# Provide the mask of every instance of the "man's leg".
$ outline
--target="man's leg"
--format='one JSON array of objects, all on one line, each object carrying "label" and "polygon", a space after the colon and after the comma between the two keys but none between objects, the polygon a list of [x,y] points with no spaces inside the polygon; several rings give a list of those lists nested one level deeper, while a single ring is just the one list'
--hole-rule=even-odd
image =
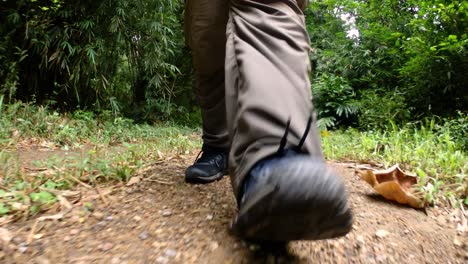
[{"label": "man's leg", "polygon": [[242,237],[251,239],[285,241],[301,239],[320,239],[343,235],[351,229],[351,213],[348,207],[345,189],[339,177],[325,167],[315,123],[311,124],[312,108],[309,78],[309,41],[302,12],[295,1],[281,0],[231,0],[230,16],[227,28],[226,77],[226,103],[231,144],[230,159],[230,170],[232,185],[240,207],[239,215],[233,222],[232,231]]},{"label": "man's leg", "polygon": [[187,0],[185,12],[185,30],[186,42],[192,51],[193,64],[196,72],[196,94],[201,108],[203,124],[203,154],[186,172],[186,181],[193,183],[208,183],[221,178],[226,173],[227,165],[227,156],[229,145],[227,126],[226,122],[224,66],[225,56],[225,46],[226,38],[225,34],[228,17],[228,8],[229,4],[227,0]]}]

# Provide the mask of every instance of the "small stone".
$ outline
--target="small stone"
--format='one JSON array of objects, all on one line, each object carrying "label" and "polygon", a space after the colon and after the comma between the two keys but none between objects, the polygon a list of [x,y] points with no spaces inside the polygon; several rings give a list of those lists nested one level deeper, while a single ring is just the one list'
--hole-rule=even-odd
[{"label": "small stone", "polygon": [[215,251],[219,246],[219,244],[215,241],[213,242],[211,242],[209,247],[211,251]]},{"label": "small stone", "polygon": [[140,182],[141,181],[140,177],[136,176],[138,177],[133,177],[128,181],[126,185],[129,186],[135,185],[136,184]]},{"label": "small stone", "polygon": [[453,242],[454,242],[454,245],[458,247],[462,247],[463,245],[463,243],[456,238],[455,238]]},{"label": "small stone", "polygon": [[442,215],[439,215],[436,219],[439,224],[443,226],[445,226],[447,224],[447,220],[445,216],[441,214]]},{"label": "small stone", "polygon": [[67,242],[71,240],[71,237],[69,236],[65,236],[63,239],[64,242]]},{"label": "small stone", "polygon": [[407,229],[405,229],[404,231],[404,235],[405,233],[406,235],[410,233],[411,232]]},{"label": "small stone", "polygon": [[17,236],[16,237],[12,237],[14,238],[10,241],[12,242],[16,245],[18,245],[22,243],[24,241],[20,238],[22,237]]},{"label": "small stone", "polygon": [[101,221],[97,223],[93,226],[94,231],[100,231],[104,229],[106,225],[106,222],[102,221]]},{"label": "small stone", "polygon": [[384,255],[380,255],[376,257],[376,260],[378,263],[382,263],[386,262],[387,258],[388,257]]},{"label": "small stone", "polygon": [[172,215],[172,214],[171,210],[165,210],[162,212],[162,216],[167,217]]},{"label": "small stone", "polygon": [[205,218],[209,221],[213,220],[214,216],[211,214],[210,214]]},{"label": "small stone", "polygon": [[165,264],[169,262],[169,259],[165,257],[161,256],[156,259],[156,263],[163,264]]},{"label": "small stone", "polygon": [[80,231],[77,229],[74,229],[70,230],[70,235],[74,236],[75,235],[79,234]]},{"label": "small stone", "polygon": [[152,247],[156,248],[160,248],[160,242],[156,241],[152,243]]},{"label": "small stone", "polygon": [[113,216],[111,215],[108,216],[104,219],[107,221],[112,221],[113,220]]},{"label": "small stone", "polygon": [[21,253],[25,253],[28,249],[28,247],[26,243],[21,243],[18,248],[18,251]]},{"label": "small stone", "polygon": [[7,243],[9,243],[13,238],[13,237],[10,231],[4,228],[0,228],[0,239]]},{"label": "small stone", "polygon": [[111,250],[114,246],[112,243],[108,242],[103,244],[99,247],[102,251],[107,251]]},{"label": "small stone", "polygon": [[104,214],[101,212],[93,212],[93,214],[92,214],[96,219],[100,220],[104,218]]},{"label": "small stone", "polygon": [[40,256],[36,258],[35,261],[38,264],[49,264],[51,263],[50,260],[43,256]]},{"label": "small stone", "polygon": [[379,238],[383,238],[389,235],[389,232],[385,230],[381,229],[379,230],[374,234]]},{"label": "small stone", "polygon": [[365,241],[363,236],[359,235],[358,235],[356,239],[357,243],[358,246],[361,247],[365,245]]},{"label": "small stone", "polygon": [[45,234],[36,234],[32,237],[37,240],[42,238],[44,235]]},{"label": "small stone", "polygon": [[133,219],[138,222],[142,220],[142,217],[137,215],[138,216],[134,216]]},{"label": "small stone", "polygon": [[170,257],[168,258],[172,258],[176,256],[177,255],[177,251],[172,249],[167,249],[165,252],[165,256]]},{"label": "small stone", "polygon": [[118,257],[113,257],[110,262],[112,264],[120,264],[121,262],[120,258]]},{"label": "small stone", "polygon": [[148,232],[144,231],[143,232],[139,234],[139,238],[142,240],[145,240],[149,238],[149,236]]}]

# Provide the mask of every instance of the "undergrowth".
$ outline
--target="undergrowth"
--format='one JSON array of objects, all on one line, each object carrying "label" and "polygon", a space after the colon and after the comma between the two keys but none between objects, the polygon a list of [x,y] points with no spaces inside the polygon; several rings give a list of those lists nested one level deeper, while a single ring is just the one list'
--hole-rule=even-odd
[{"label": "undergrowth", "polygon": [[[125,182],[145,166],[165,156],[184,154],[199,148],[201,143],[199,130],[169,123],[151,124],[135,124],[130,120],[114,116],[106,112],[99,114],[81,111],[65,114],[58,113],[43,107],[20,103],[3,106],[0,100],[0,219],[6,217],[13,218],[28,216],[52,208],[62,197],[63,192],[74,189],[78,185],[86,185],[93,187],[100,183]],[[419,187],[428,203],[437,203],[447,201],[463,202],[468,205],[467,192],[467,184],[468,158],[466,154],[468,117],[462,113],[458,117],[450,120],[432,119],[399,127],[393,124],[385,130],[361,131],[352,129],[337,131],[322,131],[322,140],[324,153],[327,158],[332,160],[380,163],[386,168],[398,162],[404,168],[417,174],[419,178]],[[34,168],[25,168],[20,157],[21,148],[28,148],[28,143],[32,149],[42,146],[55,151],[59,154],[34,162]],[[72,155],[63,155],[65,150],[69,150]]]},{"label": "undergrowth", "polygon": [[[135,124],[130,120],[113,116],[107,112],[97,115],[90,112],[79,111],[68,114],[60,114],[46,108],[21,103],[5,106],[0,103],[0,216],[18,217],[31,215],[49,209],[54,206],[63,192],[74,188],[78,185],[96,186],[97,183],[125,182],[141,168],[160,159],[187,153],[200,146],[199,130],[169,123],[153,124]],[[19,154],[23,148],[39,149],[38,152],[44,151],[58,154],[34,162],[33,168],[25,168]]]}]

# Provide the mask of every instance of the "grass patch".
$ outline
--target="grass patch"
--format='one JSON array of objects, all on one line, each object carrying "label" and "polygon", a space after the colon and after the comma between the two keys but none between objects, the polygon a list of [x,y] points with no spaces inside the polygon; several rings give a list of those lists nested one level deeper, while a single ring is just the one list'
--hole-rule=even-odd
[{"label": "grass patch", "polygon": [[[94,186],[99,183],[125,182],[140,169],[165,155],[185,154],[200,147],[200,129],[178,126],[170,123],[152,124],[135,124],[130,120],[114,116],[106,112],[99,114],[81,111],[65,114],[61,114],[43,107],[20,103],[9,105],[2,105],[0,100],[0,224],[3,217],[15,218],[26,217],[51,208],[60,200],[60,196],[64,191],[74,189],[79,183]],[[458,118],[447,120],[439,120],[433,119],[400,127],[392,125],[385,131],[360,131],[352,129],[322,133],[322,140],[325,157],[334,160],[369,161],[382,163],[386,168],[398,162],[406,169],[416,173],[420,178],[420,188],[429,203],[437,203],[443,200],[462,201],[468,205],[467,192],[467,184],[468,158],[466,154],[467,147],[468,116],[461,114]],[[34,163],[35,170],[29,171],[22,167],[17,148],[18,144],[38,144],[45,141],[52,150],[70,150],[75,155],[57,155]]]},{"label": "grass patch", "polygon": [[17,103],[9,105],[2,105],[0,102],[0,146],[3,148],[14,148],[18,142],[24,139],[32,139],[38,142],[44,140],[48,142],[52,145],[64,148],[81,148],[84,144],[99,145],[103,146],[120,144],[125,142],[130,143],[153,141],[162,141],[158,143],[170,147],[177,145],[181,145],[187,142],[182,139],[178,139],[176,135],[187,135],[199,132],[198,128],[185,127],[171,123],[149,124],[135,124],[132,120],[113,116],[111,112],[105,111],[99,114],[83,111],[78,111],[62,114],[51,110],[43,106],[37,106],[29,104]]},{"label": "grass patch", "polygon": [[[186,154],[200,147],[199,129],[174,125],[170,123],[152,124],[135,124],[130,120],[113,116],[106,112],[97,115],[89,112],[79,111],[67,114],[60,114],[44,107],[18,103],[10,105],[0,105],[0,216],[26,217],[51,208],[58,200],[60,193],[74,188],[81,183],[92,186],[105,182],[125,182],[142,167],[168,155]],[[17,147],[20,142],[24,148],[30,144],[33,149],[39,145],[43,146],[45,141],[48,148],[59,153],[44,160],[34,162],[33,170],[25,170],[22,166]],[[69,151],[71,155],[64,155],[64,151]]]},{"label": "grass patch", "polygon": [[380,163],[387,167],[398,163],[407,170],[415,173],[419,178],[420,189],[425,195],[426,202],[437,203],[444,199],[448,199],[452,202],[461,201],[468,206],[467,192],[468,180],[467,176],[468,170],[468,158],[466,147],[468,116],[460,114],[460,118],[452,120],[438,120],[432,119],[407,125],[403,127],[398,127],[393,124],[384,131],[360,131],[352,129],[322,133],[322,138],[324,153],[327,159],[336,160],[346,160],[364,162],[375,162]]}]

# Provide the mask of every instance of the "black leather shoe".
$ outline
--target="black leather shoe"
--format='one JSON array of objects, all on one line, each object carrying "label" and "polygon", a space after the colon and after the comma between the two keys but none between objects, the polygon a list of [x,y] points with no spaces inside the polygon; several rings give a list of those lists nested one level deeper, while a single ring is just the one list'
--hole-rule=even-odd
[{"label": "black leather shoe", "polygon": [[219,180],[227,173],[228,165],[228,151],[224,149],[205,146],[204,145],[201,152],[201,157],[197,158],[194,164],[188,167],[185,172],[185,181],[189,183],[198,184],[204,184]]},{"label": "black leather shoe", "polygon": [[261,161],[254,166],[245,182],[243,194],[239,202],[239,212],[231,226],[231,232],[241,238],[256,242],[271,241],[314,240],[338,237],[346,234],[352,229],[352,214],[347,202],[347,196],[344,185],[339,176],[327,168],[322,160],[317,160],[305,154],[301,154],[293,150],[286,150],[281,154]]}]

